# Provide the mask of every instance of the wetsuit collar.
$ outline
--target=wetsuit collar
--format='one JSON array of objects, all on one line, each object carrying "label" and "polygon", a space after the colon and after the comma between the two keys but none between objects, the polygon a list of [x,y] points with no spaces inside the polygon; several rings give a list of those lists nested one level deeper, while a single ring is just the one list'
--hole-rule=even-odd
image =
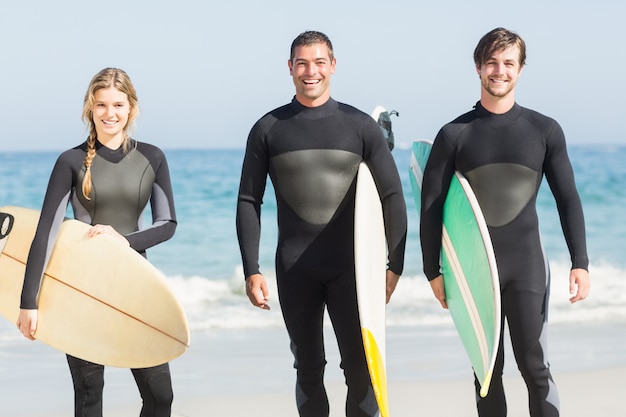
[{"label": "wetsuit collar", "polygon": [[480,102],[476,102],[475,108],[476,114],[479,119],[493,127],[505,126],[516,120],[520,115],[522,111],[522,107],[515,103],[511,109],[505,113],[499,114],[492,113],[483,107]]},{"label": "wetsuit collar", "polygon": [[[138,142],[131,138],[128,151],[127,153],[121,145],[118,149],[113,150],[105,146],[96,139],[95,145],[96,153],[99,157],[103,158],[109,162],[116,163],[122,160],[125,156],[136,148]],[[87,152],[87,142],[84,142],[82,146],[84,151]]]},{"label": "wetsuit collar", "polygon": [[307,107],[298,102],[294,95],[291,103],[291,107],[294,112],[307,119],[314,120],[320,119],[328,116],[334,112],[338,107],[338,103],[330,97],[328,101],[321,105],[316,107]]}]

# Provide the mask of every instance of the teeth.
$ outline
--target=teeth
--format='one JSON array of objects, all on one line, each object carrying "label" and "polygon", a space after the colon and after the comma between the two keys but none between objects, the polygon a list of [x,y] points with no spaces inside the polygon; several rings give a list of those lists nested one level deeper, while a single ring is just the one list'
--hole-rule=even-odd
[{"label": "teeth", "polygon": [[116,121],[110,121],[102,120],[102,122],[106,125],[112,126],[116,124],[118,122]]}]

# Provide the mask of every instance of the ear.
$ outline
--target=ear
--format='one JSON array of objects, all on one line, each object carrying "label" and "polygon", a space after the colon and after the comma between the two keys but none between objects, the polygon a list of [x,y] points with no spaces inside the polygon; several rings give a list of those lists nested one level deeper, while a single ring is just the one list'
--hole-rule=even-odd
[{"label": "ear", "polygon": [[330,73],[333,74],[335,73],[336,67],[336,58],[333,58],[331,64],[331,69]]},{"label": "ear", "polygon": [[293,64],[290,58],[288,61],[289,72],[292,77],[293,75]]}]

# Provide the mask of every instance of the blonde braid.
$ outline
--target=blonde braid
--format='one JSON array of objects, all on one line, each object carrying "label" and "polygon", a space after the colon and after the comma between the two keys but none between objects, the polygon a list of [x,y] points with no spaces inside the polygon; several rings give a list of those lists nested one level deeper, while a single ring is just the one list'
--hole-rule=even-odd
[{"label": "blonde braid", "polygon": [[96,133],[92,127],[88,141],[88,147],[86,156],[84,161],[85,169],[85,174],[83,178],[82,185],[82,190],[84,197],[88,200],[90,200],[90,195],[92,190],[91,171],[91,166],[93,159],[95,156],[95,149]]}]

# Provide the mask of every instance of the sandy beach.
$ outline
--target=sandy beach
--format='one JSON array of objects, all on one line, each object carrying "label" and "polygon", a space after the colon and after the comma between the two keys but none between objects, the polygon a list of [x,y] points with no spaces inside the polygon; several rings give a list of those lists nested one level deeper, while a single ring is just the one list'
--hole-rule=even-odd
[{"label": "sandy beach", "polygon": [[[185,354],[171,362],[175,397],[172,415],[176,417],[198,417],[210,415],[236,416],[296,416],[293,388],[295,375],[285,330],[276,328],[242,330],[226,330],[194,333],[191,346]],[[469,417],[476,415],[472,379],[465,355],[453,330],[393,327],[387,330],[387,355],[390,414],[396,417],[423,415],[434,417],[440,416]],[[552,371],[560,391],[562,415],[572,417],[625,415],[623,400],[626,376],[626,322],[598,326],[566,324],[551,327],[550,344]],[[0,353],[0,417],[63,417],[72,415],[72,387],[64,355],[40,343],[16,340],[3,347]],[[131,417],[139,415],[140,402],[131,373],[127,369],[106,368],[105,416]],[[331,403],[331,416],[342,416],[345,393],[338,355],[331,329],[327,328],[327,386]],[[510,417],[528,416],[526,391],[507,343],[505,378]]]}]

